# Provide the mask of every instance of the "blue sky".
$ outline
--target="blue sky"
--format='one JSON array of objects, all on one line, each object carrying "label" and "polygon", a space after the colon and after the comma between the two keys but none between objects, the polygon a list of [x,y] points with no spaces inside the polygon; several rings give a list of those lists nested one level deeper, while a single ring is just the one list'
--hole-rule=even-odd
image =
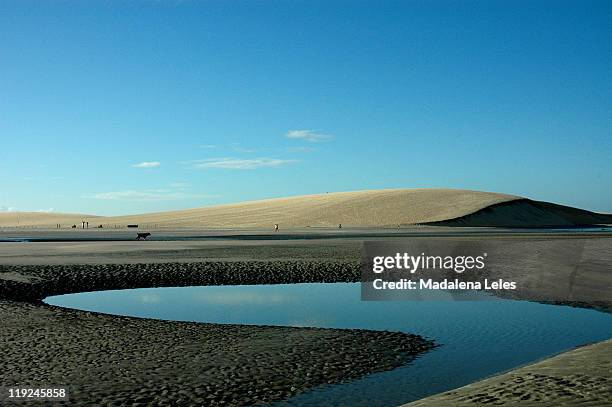
[{"label": "blue sky", "polygon": [[612,2],[455,1],[249,1],[117,1],[113,2],[0,1],[0,210],[47,210],[103,214],[120,214],[184,208],[255,199],[332,191],[406,187],[453,187],[511,193],[599,211],[612,212]]}]

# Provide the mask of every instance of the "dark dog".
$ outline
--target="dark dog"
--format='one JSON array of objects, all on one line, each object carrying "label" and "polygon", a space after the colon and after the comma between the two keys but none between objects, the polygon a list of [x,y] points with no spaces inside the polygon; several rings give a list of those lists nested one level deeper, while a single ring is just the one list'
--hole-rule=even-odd
[{"label": "dark dog", "polygon": [[137,233],[137,237],[136,240],[141,240],[141,238],[145,240],[152,234],[148,232],[144,232],[142,233]]}]

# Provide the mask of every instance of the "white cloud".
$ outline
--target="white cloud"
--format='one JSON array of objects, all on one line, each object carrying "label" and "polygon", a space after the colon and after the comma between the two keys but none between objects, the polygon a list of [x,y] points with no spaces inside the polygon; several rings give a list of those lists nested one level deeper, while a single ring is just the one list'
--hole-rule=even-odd
[{"label": "white cloud", "polygon": [[95,199],[104,200],[140,201],[166,201],[179,200],[198,199],[218,197],[217,195],[190,194],[184,192],[161,189],[154,189],[150,190],[135,190],[117,191],[97,193],[86,197]]},{"label": "white cloud", "polygon": [[323,134],[317,132],[313,130],[289,130],[285,135],[287,138],[304,140],[310,142],[317,142],[329,139],[333,136],[329,135]]},{"label": "white cloud", "polygon": [[146,161],[137,164],[133,164],[132,167],[137,168],[155,168],[160,166],[162,164],[161,163],[156,161],[152,161],[148,162]]},{"label": "white cloud", "polygon": [[0,206],[0,212],[14,212],[18,210],[14,207],[2,206]]},{"label": "white cloud", "polygon": [[54,208],[50,208],[46,209],[40,209],[35,212],[48,213],[54,212]]},{"label": "white cloud", "polygon": [[192,161],[191,163],[194,167],[199,169],[206,168],[230,169],[239,170],[247,170],[265,167],[276,167],[294,162],[297,160],[292,160],[268,158],[244,159],[233,158],[215,158]]},{"label": "white cloud", "polygon": [[213,144],[203,144],[205,145],[200,145],[200,148],[210,149],[214,149],[218,148],[218,146]]}]

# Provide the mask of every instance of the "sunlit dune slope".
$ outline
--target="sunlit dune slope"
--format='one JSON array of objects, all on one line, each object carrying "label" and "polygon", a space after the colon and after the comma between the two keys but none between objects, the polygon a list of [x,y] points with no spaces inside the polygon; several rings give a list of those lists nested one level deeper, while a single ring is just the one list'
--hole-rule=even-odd
[{"label": "sunlit dune slope", "polygon": [[55,227],[56,224],[60,224],[63,227],[68,227],[74,224],[81,228],[81,221],[90,221],[90,228],[97,219],[105,219],[94,215],[60,213],[38,212],[0,212],[0,227]]},{"label": "sunlit dune slope", "polygon": [[110,222],[121,223],[140,223],[179,226],[201,226],[219,228],[269,228],[276,223],[283,227],[335,227],[339,224],[346,226],[385,226],[401,224],[410,224],[450,219],[465,215],[494,204],[514,199],[513,196],[482,192],[442,189],[400,189],[331,193],[256,201],[179,211],[148,214],[113,218]]}]

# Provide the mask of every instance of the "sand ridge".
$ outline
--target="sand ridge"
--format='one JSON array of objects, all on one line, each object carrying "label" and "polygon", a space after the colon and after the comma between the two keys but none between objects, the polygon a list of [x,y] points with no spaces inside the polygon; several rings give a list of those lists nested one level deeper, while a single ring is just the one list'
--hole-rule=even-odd
[{"label": "sand ridge", "polygon": [[254,201],[184,210],[135,215],[110,217],[97,217],[89,215],[36,214],[8,213],[0,214],[0,227],[17,227],[17,217],[21,226],[54,227],[56,223],[63,223],[65,227],[74,224],[80,227],[82,221],[90,221],[90,228],[101,224],[106,227],[123,226],[130,224],[144,224],[165,227],[250,228],[270,228],[277,222],[282,228],[293,227],[336,227],[340,224],[347,226],[391,226],[440,221],[464,216],[494,204],[515,200],[520,198],[512,195],[475,191],[448,189],[388,189],[348,192],[329,193]]},{"label": "sand ridge", "polygon": [[76,214],[0,212],[0,227],[55,228],[58,223],[65,229],[75,224],[80,229],[82,221],[89,222],[90,229],[102,224],[103,228],[124,228],[131,223],[146,228],[271,229],[275,223],[283,230],[295,228],[337,228],[341,224],[345,227],[391,227],[415,225],[486,227],[559,227],[607,224],[612,224],[612,216],[546,202],[542,202],[507,194],[453,189],[387,189],[330,193],[253,201],[183,210],[110,217]]}]

